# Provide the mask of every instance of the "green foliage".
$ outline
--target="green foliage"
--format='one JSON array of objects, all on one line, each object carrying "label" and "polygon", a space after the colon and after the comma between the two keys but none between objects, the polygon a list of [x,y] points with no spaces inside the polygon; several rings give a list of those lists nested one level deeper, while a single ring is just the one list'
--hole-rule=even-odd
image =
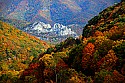
[{"label": "green foliage", "polygon": [[119,14],[117,13],[113,13],[112,18],[114,19],[119,17]]},{"label": "green foliage", "polygon": [[64,43],[62,41],[60,44],[56,44],[55,47],[57,51],[60,51],[63,47]]},{"label": "green foliage", "polygon": [[2,74],[0,77],[1,83],[3,79],[3,82],[8,80],[8,78],[9,80],[12,75],[10,74],[6,75],[8,74]]},{"label": "green foliage", "polygon": [[112,73],[104,69],[99,72],[96,72],[96,74],[94,78],[94,82],[97,83],[103,83],[104,81],[105,76],[107,75],[111,75]]},{"label": "green foliage", "polygon": [[115,40],[120,39],[123,35],[123,33],[121,32],[117,33],[114,33],[110,38],[111,40]]},{"label": "green foliage", "polygon": [[85,47],[81,44],[79,44],[79,45],[73,48],[72,49],[69,53],[69,58],[68,62],[69,66],[70,66],[76,69],[76,70],[80,70],[81,68],[82,55],[83,47]]},{"label": "green foliage", "polygon": [[93,39],[92,37],[89,41],[88,39],[88,43],[94,43],[95,41],[94,37]]},{"label": "green foliage", "polygon": [[83,30],[82,36],[85,37],[90,37],[88,36],[92,35],[92,27],[88,25],[86,25]]},{"label": "green foliage", "polygon": [[118,58],[118,63],[117,61],[116,69],[119,71],[121,71],[121,69],[124,63],[125,63],[124,59],[125,61],[125,42],[121,43],[123,44],[118,45],[118,46],[113,48],[113,49],[115,53]]},{"label": "green foliage", "polygon": [[49,54],[51,54],[51,52],[54,52],[54,48],[48,48],[46,52],[44,53]]},{"label": "green foliage", "polygon": [[3,30],[5,29],[3,28],[1,22],[0,25],[0,29]]},{"label": "green foliage", "polygon": [[78,82],[82,83],[80,82],[84,83],[84,77],[83,79],[84,75],[81,75],[77,73],[78,72],[73,69],[67,69],[69,70],[64,70],[60,71],[57,75],[57,79],[58,83],[80,83]]},{"label": "green foliage", "polygon": [[72,45],[76,44],[76,42],[74,38],[72,37],[67,38],[64,42],[64,48],[68,47],[69,46],[74,46]]},{"label": "green foliage", "polygon": [[90,20],[88,21],[89,25],[93,25],[97,24],[97,22],[101,19],[101,15],[97,15],[99,16],[96,16]]},{"label": "green foliage", "polygon": [[105,40],[105,42],[104,40],[98,49],[98,51],[101,56],[105,56],[112,47],[113,43],[113,40]]},{"label": "green foliage", "polygon": [[70,72],[67,70],[63,70],[61,71],[57,74],[57,75],[59,83],[64,83],[65,82],[69,79],[71,78],[69,77],[71,73],[72,72]]},{"label": "green foliage", "polygon": [[124,42],[118,46],[113,48],[114,52],[115,52],[117,57],[120,59],[125,59],[125,54],[124,56],[125,52],[125,42]]},{"label": "green foliage", "polygon": [[117,20],[120,22],[125,22],[125,17],[121,17]]},{"label": "green foliage", "polygon": [[0,77],[0,83],[17,83],[18,77],[17,76],[13,76],[12,73],[8,73],[6,74],[2,74]]}]

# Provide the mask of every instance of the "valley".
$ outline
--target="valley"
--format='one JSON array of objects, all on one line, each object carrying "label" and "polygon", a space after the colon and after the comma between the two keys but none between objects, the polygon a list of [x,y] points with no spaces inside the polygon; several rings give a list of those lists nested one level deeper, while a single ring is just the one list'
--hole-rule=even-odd
[{"label": "valley", "polygon": [[[48,23],[44,21],[24,21],[17,19],[0,18],[0,83],[124,83],[125,81],[125,1],[123,0],[118,3],[108,7],[100,12],[98,15],[92,17],[87,23],[83,23],[84,27],[80,24],[74,23],[66,25],[63,21],[59,22],[59,19],[52,22],[52,17],[50,22]],[[82,3],[90,4],[96,4],[95,2],[102,2],[106,4],[112,4],[106,0],[105,1],[99,0],[89,1],[91,0],[78,0],[77,4],[75,0],[57,0],[56,2],[52,1],[54,7],[58,6],[58,8],[63,7],[67,7],[74,13],[78,13],[71,16],[77,15],[81,10],[82,12],[81,5],[83,9]],[[21,7],[22,7],[21,3],[25,4],[29,3],[29,0],[25,1],[19,0]],[[77,18],[85,14],[80,12],[80,14]],[[46,10],[45,3],[44,5],[44,10]],[[40,0],[36,0],[37,4]],[[30,6],[32,6],[32,2],[30,2]],[[18,7],[14,12],[18,11]],[[42,16],[46,13],[41,13]],[[70,21],[66,18],[67,22]],[[58,10],[54,11],[58,13]],[[75,19],[70,19],[71,21]],[[69,3],[71,4],[66,4]],[[87,8],[90,9],[92,8]],[[68,10],[63,10],[66,11]],[[92,11],[95,12],[97,11]],[[8,12],[3,12],[6,13]]]}]

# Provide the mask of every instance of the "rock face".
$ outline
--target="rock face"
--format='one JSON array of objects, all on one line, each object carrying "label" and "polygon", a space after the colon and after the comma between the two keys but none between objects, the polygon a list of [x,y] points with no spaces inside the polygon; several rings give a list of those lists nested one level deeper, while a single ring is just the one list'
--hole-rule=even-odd
[{"label": "rock face", "polygon": [[55,23],[52,27],[50,24],[46,24],[42,22],[36,22],[32,24],[31,24],[26,27],[25,26],[22,30],[33,35],[34,35],[42,40],[54,42],[55,41],[59,42],[65,39],[70,36],[74,38],[78,37],[77,33],[75,32],[70,28],[68,28],[68,27],[58,23]]}]

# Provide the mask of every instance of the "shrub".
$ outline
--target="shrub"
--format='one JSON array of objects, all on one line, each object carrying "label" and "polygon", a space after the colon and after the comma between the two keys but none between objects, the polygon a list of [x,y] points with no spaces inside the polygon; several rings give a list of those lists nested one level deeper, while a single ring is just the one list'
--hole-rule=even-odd
[{"label": "shrub", "polygon": [[124,42],[119,45],[113,48],[113,49],[115,53],[118,58],[117,64],[116,65],[116,69],[120,72],[122,67],[125,62],[125,54],[124,56],[125,52],[125,42]]},{"label": "shrub", "polygon": [[54,49],[55,48],[48,48],[46,52],[45,53],[47,54],[51,54],[52,51],[53,53]]},{"label": "shrub", "polygon": [[96,72],[94,79],[94,83],[103,83],[105,78],[107,75],[111,75],[112,73],[104,69],[99,72]]},{"label": "shrub", "polygon": [[83,77],[85,76],[81,76],[73,69],[67,69],[69,70],[64,70],[60,71],[57,75],[57,79],[58,83],[85,83],[85,82]]},{"label": "shrub", "polygon": [[124,56],[125,52],[125,42],[124,42],[118,46],[113,48],[114,52],[115,50],[116,56],[120,59],[125,59],[125,54]]},{"label": "shrub", "polygon": [[115,69],[112,73],[112,75],[109,75],[105,76],[104,83],[124,83],[125,81],[125,77],[117,71]]},{"label": "shrub", "polygon": [[69,56],[68,63],[69,67],[72,67],[79,71],[81,68],[82,55],[83,47],[85,47],[81,44],[71,49],[70,53],[69,51]]},{"label": "shrub", "polygon": [[98,51],[101,56],[105,56],[112,47],[113,43],[113,40],[107,40],[103,41],[101,45],[98,47]]},{"label": "shrub", "polygon": [[97,15],[99,16],[96,16],[90,20],[88,21],[89,25],[93,25],[97,24],[97,22],[101,19],[101,15]]},{"label": "shrub", "polygon": [[107,55],[104,57],[97,63],[99,67],[99,70],[103,69],[110,70],[115,66],[118,59],[115,54],[113,50],[109,50]]}]

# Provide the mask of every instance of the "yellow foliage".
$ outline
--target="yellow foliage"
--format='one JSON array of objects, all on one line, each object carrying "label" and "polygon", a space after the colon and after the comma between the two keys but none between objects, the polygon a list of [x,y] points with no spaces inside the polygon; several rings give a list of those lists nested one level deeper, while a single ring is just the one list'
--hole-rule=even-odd
[{"label": "yellow foliage", "polygon": [[100,45],[104,42],[102,41],[110,40],[106,38],[108,37],[103,36],[99,36],[94,39],[96,40],[94,44],[95,44],[96,47],[100,47],[98,46]]},{"label": "yellow foliage", "polygon": [[125,40],[121,39],[123,40],[117,40],[113,42],[113,47],[112,45],[113,48],[118,46],[124,42],[125,42]]},{"label": "yellow foliage", "polygon": [[30,47],[27,47],[27,50],[30,51]]},{"label": "yellow foliage", "polygon": [[13,75],[11,76],[15,76],[19,75],[19,71],[14,71],[16,70],[10,71],[12,70],[8,71],[7,73],[11,73]]},{"label": "yellow foliage", "polygon": [[3,63],[1,67],[2,67],[2,70],[7,71],[8,69],[8,65],[5,63]]},{"label": "yellow foliage", "polygon": [[34,57],[35,56],[30,56],[30,60],[32,61]]},{"label": "yellow foliage", "polygon": [[54,66],[55,64],[54,65],[54,60],[53,56],[49,54],[45,54],[42,58],[39,59],[42,60],[45,64],[47,66]]}]

